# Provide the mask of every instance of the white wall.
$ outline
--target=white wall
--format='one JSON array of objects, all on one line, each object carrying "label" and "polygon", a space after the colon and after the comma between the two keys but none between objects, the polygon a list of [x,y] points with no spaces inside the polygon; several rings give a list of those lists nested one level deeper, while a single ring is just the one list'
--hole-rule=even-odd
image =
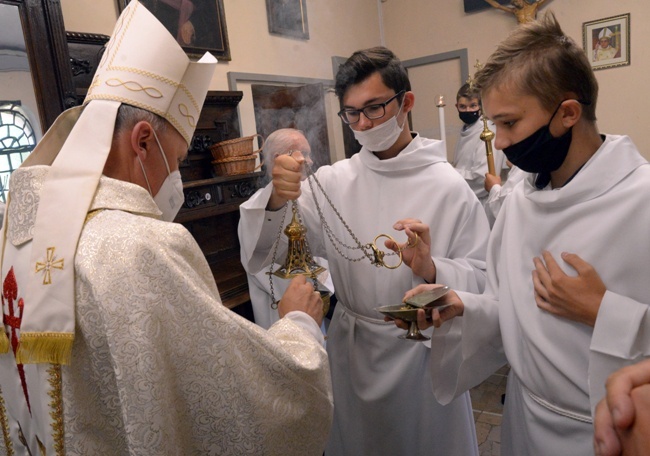
[{"label": "white wall", "polygon": [[[216,90],[228,90],[227,72],[240,72],[328,79],[333,79],[331,56],[349,56],[354,50],[381,44],[378,4],[382,6],[384,43],[403,60],[467,48],[471,72],[477,59],[484,62],[496,46],[517,24],[513,15],[492,8],[469,14],[463,13],[463,0],[387,0],[381,3],[377,0],[307,0],[310,39],[306,41],[268,35],[265,0],[223,0],[232,61],[219,64],[210,88]],[[567,34],[582,44],[582,26],[584,22],[631,12],[631,65],[595,71],[601,90],[597,111],[601,132],[630,135],[646,157],[650,158],[650,137],[642,133],[647,124],[644,117],[647,92],[645,78],[650,72],[650,53],[645,51],[645,43],[650,41],[650,30],[643,21],[650,16],[650,2],[646,0],[548,0],[540,11],[553,10]],[[451,157],[456,133],[460,125],[454,106],[455,93],[463,78],[455,61],[410,69],[416,100],[413,128],[433,137],[440,137],[437,109],[434,105],[438,95],[444,95],[446,101],[445,116],[449,156]],[[61,0],[66,28],[71,31],[110,34],[117,16],[115,0]],[[245,91],[240,111],[244,136],[255,133],[250,88],[245,83],[238,89]],[[332,95],[328,95],[327,106],[332,118],[330,123],[334,156],[341,158],[343,153],[339,122],[333,117],[339,105]]]},{"label": "white wall", "polygon": [[[646,111],[648,88],[645,80],[650,72],[650,54],[645,46],[650,39],[650,28],[644,22],[650,15],[650,2],[646,0],[548,0],[539,12],[550,10],[555,13],[564,31],[582,47],[582,23],[590,21],[630,13],[631,49],[631,65],[594,71],[600,87],[597,109],[598,125],[602,133],[626,134],[631,137],[645,157],[650,159],[650,136],[644,133],[648,121],[642,116]],[[492,8],[469,14],[463,13],[463,0],[443,1],[413,0],[387,0],[383,5],[384,29],[386,46],[390,48],[403,59],[410,59],[425,55],[434,54],[462,48],[468,48],[470,68],[474,72],[473,66],[477,59],[484,62],[499,43],[517,24],[514,15]],[[449,127],[457,131],[461,124],[454,109],[455,93],[449,94],[446,112]],[[428,80],[428,86],[418,85],[414,87],[417,98],[422,91],[439,92],[436,81]]]},{"label": "white wall", "polygon": [[[265,0],[224,0],[226,24],[232,60],[219,63],[210,87],[213,90],[228,90],[227,72],[250,73],[333,80],[331,56],[348,56],[357,49],[374,46],[380,43],[377,0],[307,0],[308,23],[310,39],[304,40],[269,35]],[[117,17],[116,0],[61,0],[66,30],[71,31],[110,34]],[[326,96],[326,104],[331,120],[329,126],[333,160],[344,157],[340,123],[335,119],[339,104],[332,93]],[[255,126],[250,83],[238,84],[236,89],[245,92],[240,105],[240,117],[242,125],[242,135],[255,134]]]}]

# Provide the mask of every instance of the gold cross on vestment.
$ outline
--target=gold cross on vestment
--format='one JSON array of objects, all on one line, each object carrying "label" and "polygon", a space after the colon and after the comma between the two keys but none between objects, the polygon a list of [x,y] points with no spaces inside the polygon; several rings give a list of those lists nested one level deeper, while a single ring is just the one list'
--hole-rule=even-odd
[{"label": "gold cross on vestment", "polygon": [[54,268],[62,270],[64,267],[64,259],[54,260],[54,255],[55,247],[48,247],[46,255],[46,262],[36,262],[36,272],[45,271],[44,274],[43,284],[47,285],[52,283],[51,278],[51,274],[52,268]]}]

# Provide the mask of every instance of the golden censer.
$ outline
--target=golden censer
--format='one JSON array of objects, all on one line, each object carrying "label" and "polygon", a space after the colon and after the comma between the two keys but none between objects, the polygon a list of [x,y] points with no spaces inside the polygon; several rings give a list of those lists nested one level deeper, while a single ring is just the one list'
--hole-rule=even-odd
[{"label": "golden censer", "polygon": [[[396,252],[385,252],[377,247],[377,241],[382,238],[390,239],[397,245],[396,241],[388,234],[380,234],[375,237],[372,243],[363,244],[359,241],[333,204],[309,165],[305,164],[307,171],[307,178],[321,224],[329,240],[339,255],[350,262],[356,262],[368,259],[373,265],[390,269],[397,269],[402,263],[402,251],[407,248],[414,247],[418,241],[416,233],[416,241],[412,244],[408,243]],[[272,299],[272,307],[276,310],[278,303],[275,298],[271,274],[283,279],[290,279],[299,275],[304,275],[313,281],[315,289],[320,292],[324,307],[324,315],[329,311],[330,293],[324,289],[317,278],[327,270],[317,263],[312,256],[306,236],[307,230],[302,221],[297,200],[291,200],[292,218],[284,230],[288,244],[287,255],[282,265],[277,270],[273,271],[273,266],[276,262],[277,252],[289,204],[285,206],[279,230],[275,241],[271,265],[271,269],[268,274]],[[314,192],[314,181],[336,215],[354,241],[355,245],[351,246],[337,238],[324,216]],[[358,250],[362,255],[354,259],[343,252],[344,248],[348,250]],[[398,256],[398,260],[393,264],[386,263],[386,257]]]}]

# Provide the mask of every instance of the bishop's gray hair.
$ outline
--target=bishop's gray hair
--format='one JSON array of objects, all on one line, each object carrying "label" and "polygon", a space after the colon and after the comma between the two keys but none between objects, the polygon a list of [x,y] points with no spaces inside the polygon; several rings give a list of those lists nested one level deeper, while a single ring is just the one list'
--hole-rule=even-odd
[{"label": "bishop's gray hair", "polygon": [[143,121],[149,122],[151,124],[155,131],[159,133],[165,131],[168,123],[164,118],[150,111],[132,106],[127,104],[123,104],[119,107],[115,123],[114,136],[115,136],[123,131],[133,128],[138,122]]}]

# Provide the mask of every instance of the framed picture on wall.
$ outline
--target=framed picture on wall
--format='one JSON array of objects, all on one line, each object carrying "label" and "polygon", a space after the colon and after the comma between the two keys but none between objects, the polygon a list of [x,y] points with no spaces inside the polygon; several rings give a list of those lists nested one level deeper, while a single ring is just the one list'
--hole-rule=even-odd
[{"label": "framed picture on wall", "polygon": [[[464,12],[467,13],[487,9],[492,6],[483,0],[463,0],[464,6]],[[498,3],[502,5],[509,5],[511,0],[497,0]]]},{"label": "framed picture on wall", "polygon": [[583,23],[583,46],[593,69],[596,70],[626,65],[630,65],[630,13],[620,15]]},{"label": "framed picture on wall", "polygon": [[[227,35],[226,22],[224,13],[223,0],[140,0],[140,2],[151,11],[170,32],[190,57],[201,57],[205,52],[209,52],[220,60],[231,60]],[[130,0],[117,0],[120,14]]]},{"label": "framed picture on wall", "polygon": [[306,5],[306,0],[266,0],[269,33],[281,36],[285,36],[302,39],[309,40],[309,35]]}]

